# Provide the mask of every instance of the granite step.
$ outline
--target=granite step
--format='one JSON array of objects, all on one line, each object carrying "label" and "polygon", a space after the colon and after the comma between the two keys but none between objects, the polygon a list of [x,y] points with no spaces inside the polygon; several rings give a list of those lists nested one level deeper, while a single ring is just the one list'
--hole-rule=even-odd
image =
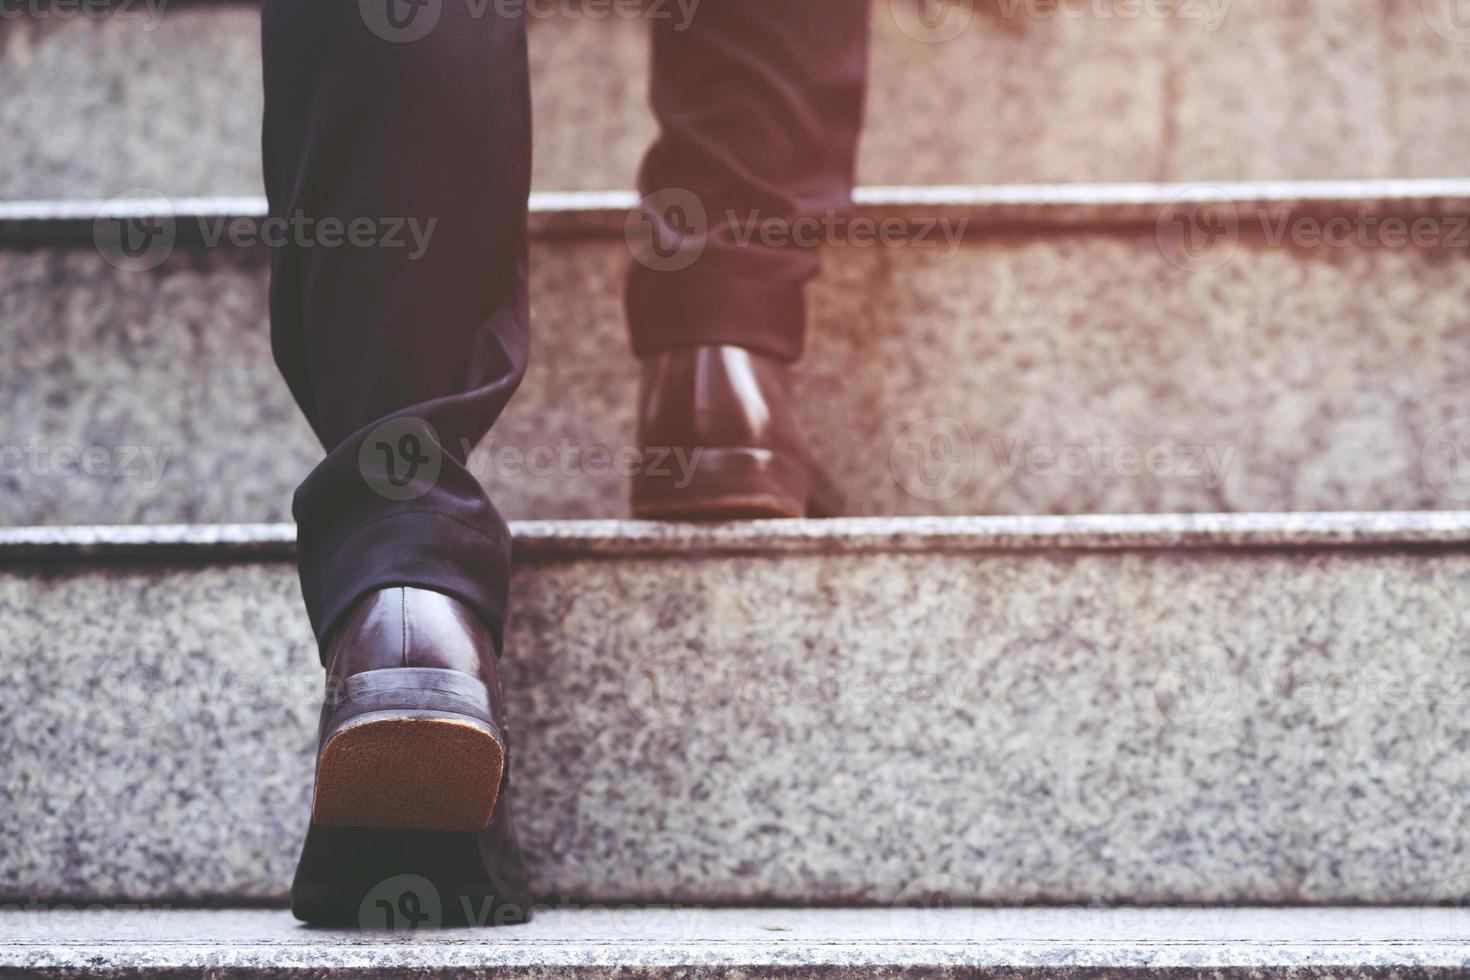
[{"label": "granite step", "polygon": [[[1032,185],[861,189],[857,220],[894,232],[888,247],[842,233],[812,294],[813,324],[800,380],[809,435],[858,515],[1457,509],[1470,501],[1470,483],[1454,456],[1470,405],[1470,180],[1194,185]],[[265,321],[267,247],[259,245],[261,199],[159,200],[174,246],[141,263],[116,254],[106,233],[133,203],[35,201],[0,204],[0,326],[12,349],[0,363],[0,524],[287,521],[291,491],[320,455],[272,363]],[[622,322],[621,287],[630,258],[628,193],[559,193],[534,196],[532,370],[506,417],[471,462],[508,516],[532,519],[616,518],[626,515],[636,373]],[[1202,236],[1190,254],[1175,233],[1177,220],[1197,220]]]},{"label": "granite step", "polygon": [[[874,0],[870,121],[859,166],[863,182],[874,184],[1435,177],[1462,174],[1470,149],[1470,118],[1462,110],[1470,84],[1470,33],[1452,0],[1174,0],[1139,4],[1128,0],[952,0],[932,26],[915,17],[916,0]],[[258,11],[253,3],[115,2],[119,12],[105,16],[106,3],[56,4],[62,15],[25,16],[50,2],[17,4],[0,24],[0,129],[0,198],[108,197],[141,184],[176,196],[258,193],[260,92]],[[647,16],[620,16],[636,4],[529,0],[536,105],[535,183],[547,191],[628,187],[654,127],[646,106]],[[675,16],[690,5],[667,2],[651,8]]]},{"label": "granite step", "polygon": [[1068,978],[1082,976],[1219,980],[1392,978],[1406,980],[1462,975],[1470,963],[1465,911],[1457,908],[1214,909],[1210,908],[931,908],[928,894],[891,910],[674,908],[542,910],[528,925],[490,930],[418,930],[408,933],[304,930],[285,911],[116,909],[0,911],[0,977],[60,978],[266,978],[521,977],[574,976],[591,980],[632,975],[658,980],[776,975],[821,978]]},{"label": "granite step", "polygon": [[[698,527],[624,522],[528,522],[514,526],[518,559],[505,663],[519,773],[511,794],[538,888],[554,901],[883,906],[934,890],[984,903],[1402,904],[1457,902],[1470,890],[1470,716],[1463,640],[1470,628],[1470,512],[1388,514],[842,519]],[[319,670],[299,602],[290,527],[41,528],[0,530],[0,634],[14,652],[0,696],[0,900],[239,904],[283,901],[308,809]]]}]

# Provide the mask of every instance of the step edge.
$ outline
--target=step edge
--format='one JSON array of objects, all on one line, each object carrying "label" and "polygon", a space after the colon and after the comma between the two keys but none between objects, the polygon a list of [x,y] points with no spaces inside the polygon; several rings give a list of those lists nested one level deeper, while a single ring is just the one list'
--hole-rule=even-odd
[{"label": "step edge", "polygon": [[[199,930],[200,917],[190,910],[144,909],[130,927],[164,933],[169,927],[190,929],[184,937],[97,935],[97,928],[67,930],[55,924],[20,938],[12,915],[0,916],[0,969],[71,965],[83,961],[91,968],[243,967],[268,961],[273,968],[331,963],[364,969],[388,963],[398,968],[593,964],[625,966],[849,965],[1105,966],[1161,970],[1180,967],[1359,967],[1463,965],[1470,961],[1470,942],[1444,913],[1453,910],[1394,907],[1378,909],[1265,908],[1246,911],[1273,917],[1275,929],[1232,928],[1242,909],[1185,906],[1142,910],[1095,908],[970,910],[962,909],[830,909],[826,910],[682,908],[597,910],[549,909],[529,924],[500,934],[424,932],[409,937],[324,929],[304,936],[285,911],[217,910],[208,921],[226,926],[217,942]],[[1173,921],[1180,911],[1204,912],[1182,931]],[[791,927],[762,937],[749,933],[775,921]],[[1353,911],[1330,928],[1324,928],[1324,915]],[[999,915],[1015,921],[996,929]]]},{"label": "step edge", "polygon": [[[1325,217],[1355,215],[1400,218],[1470,216],[1470,178],[1162,183],[1114,183],[876,186],[859,187],[853,194],[856,216],[913,220],[947,217],[968,222],[964,231],[1143,226],[1155,225],[1164,209],[1205,205],[1230,206],[1265,221],[1287,213]],[[0,200],[0,245],[91,243],[94,221],[140,216],[175,220],[185,242],[205,242],[204,228],[217,230],[233,220],[258,223],[269,213],[263,196],[169,197],[160,192],[152,198]],[[596,238],[619,235],[640,197],[632,190],[532,192],[529,202],[529,232],[536,238]]]},{"label": "step edge", "polygon": [[[614,976],[618,969],[756,968],[794,965],[860,967],[962,967],[1005,970],[1021,968],[1102,968],[1172,975],[1175,970],[1197,968],[1250,971],[1241,975],[1262,976],[1258,971],[1295,971],[1305,968],[1371,971],[1373,977],[1390,968],[1450,969],[1470,966],[1470,944],[1408,941],[1354,945],[1219,943],[1182,944],[1166,942],[1108,943],[1026,941],[1013,944],[982,942],[946,945],[824,943],[804,957],[801,948],[690,943],[671,947],[649,942],[498,946],[483,942],[455,947],[416,947],[411,955],[394,946],[353,945],[327,946],[315,950],[269,944],[258,946],[164,943],[134,947],[80,944],[73,947],[18,946],[16,956],[0,945],[0,977],[14,971],[87,969],[86,976],[105,976],[107,970],[134,976],[152,971],[208,969],[210,976],[253,975],[258,969],[297,970],[328,966],[350,976],[354,970],[407,969],[476,970],[484,968],[591,967],[585,951],[596,950],[598,964]],[[334,953],[342,962],[323,959]]]},{"label": "step edge", "polygon": [[[1316,512],[1217,514],[925,517],[871,517],[701,525],[620,520],[538,520],[511,522],[517,560],[735,555],[768,556],[801,554],[1203,550],[1315,550],[1470,547],[1470,511],[1420,511],[1416,512]],[[0,528],[0,565],[177,561],[222,562],[289,560],[296,552],[295,527],[289,524],[151,525],[67,525]]]}]

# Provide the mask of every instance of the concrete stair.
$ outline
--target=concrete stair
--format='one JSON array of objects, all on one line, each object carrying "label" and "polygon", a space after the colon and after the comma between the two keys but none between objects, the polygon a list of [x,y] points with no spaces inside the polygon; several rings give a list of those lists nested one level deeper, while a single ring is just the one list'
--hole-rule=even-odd
[{"label": "concrete stair", "polygon": [[144,908],[52,912],[0,911],[0,976],[54,979],[80,977],[256,978],[547,977],[745,978],[755,976],[934,978],[1055,978],[1085,976],[1219,980],[1389,978],[1413,980],[1461,975],[1470,961],[1464,909],[1210,909],[1197,907],[1136,909],[949,908],[929,905],[935,896],[927,893],[891,910],[693,909],[548,909],[524,926],[487,931],[414,931],[412,935],[306,930],[281,911],[175,911]]},{"label": "concrete stair", "polygon": [[[808,429],[858,517],[697,527],[624,522],[626,479],[605,462],[630,445],[633,375],[620,317],[628,192],[653,126],[644,105],[647,24],[572,2],[531,23],[538,120],[532,221],[536,349],[523,394],[473,462],[514,525],[518,561],[505,663],[519,769],[510,795],[545,906],[531,926],[490,932],[342,933],[299,928],[281,908],[308,810],[319,675],[297,588],[288,515],[290,491],[319,454],[271,364],[265,327],[265,248],[204,240],[227,224],[248,239],[258,226],[259,15],[253,3],[195,2],[71,11],[49,0],[0,22],[0,308],[0,418],[0,633],[10,654],[0,713],[0,977],[946,977],[1442,977],[1470,973],[1470,677],[1464,658],[1470,568],[1470,220],[1470,116],[1470,38],[1453,0],[1190,0],[1174,6],[981,0],[946,4],[955,36],[932,37],[905,0],[874,0],[872,117],[860,164],[859,216],[903,229],[902,247],[831,247],[802,373]],[[105,244],[109,220],[162,192],[174,248],[157,266],[129,269]],[[429,910],[457,896],[416,894]]]},{"label": "concrete stair", "polygon": [[[1457,509],[1470,501],[1470,489],[1443,453],[1470,412],[1470,181],[1354,181],[1296,184],[1019,186],[862,189],[858,217],[930,236],[900,247],[833,247],[811,302],[814,320],[802,377],[808,431],[859,515]],[[0,323],[14,350],[0,365],[0,414],[19,421],[0,456],[0,524],[285,521],[292,490],[320,453],[277,374],[267,346],[265,249],[203,243],[225,226],[243,229],[236,242],[249,243],[264,206],[258,198],[165,202],[178,245],[156,269],[124,272],[98,246],[93,221],[124,206],[92,201],[0,204]],[[623,229],[632,194],[538,194],[534,203],[532,372],[502,423],[471,463],[512,518],[614,518],[626,515],[627,481],[613,461],[632,446],[636,364],[628,353],[619,291],[630,256]],[[1170,220],[1218,206],[1226,230],[1193,259],[1181,251]],[[1395,223],[1425,231],[1420,244],[1393,239]],[[1334,221],[1341,239],[1323,242],[1323,222]],[[96,468],[82,471],[79,453],[99,453]]]},{"label": "concrete stair", "polygon": [[[1463,651],[1470,580],[1470,513],[847,520],[692,527],[612,522],[520,524],[506,671],[518,757],[513,800],[538,887],[558,901],[885,906],[932,882],[981,903],[1407,904],[1459,900],[1470,846],[1470,722]],[[307,814],[319,673],[297,594],[289,526],[8,530],[0,533],[0,632],[16,655],[0,697],[7,735],[0,785],[0,897],[56,901],[259,903],[282,900]]]},{"label": "concrete stair", "polygon": [[[1470,148],[1470,33],[1458,24],[1454,0],[1181,0],[1171,3],[954,0],[956,36],[915,29],[914,0],[874,0],[870,126],[862,151],[861,180],[868,184],[1261,180],[1343,178],[1444,177],[1462,174]],[[254,4],[175,1],[156,22],[139,1],[123,7],[128,16],[15,17],[0,22],[0,120],[0,198],[107,197],[141,185],[179,196],[258,193],[260,84],[258,13]],[[537,116],[536,185],[546,191],[632,187],[636,164],[654,131],[646,104],[647,22],[606,14],[610,4],[532,0],[530,26]]]}]

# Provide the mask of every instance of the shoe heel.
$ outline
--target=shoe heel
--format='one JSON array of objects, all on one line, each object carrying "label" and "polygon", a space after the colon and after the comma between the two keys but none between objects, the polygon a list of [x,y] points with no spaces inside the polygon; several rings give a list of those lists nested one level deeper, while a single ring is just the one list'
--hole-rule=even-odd
[{"label": "shoe heel", "polygon": [[640,519],[700,520],[726,520],[801,517],[807,515],[811,496],[810,481],[801,464],[769,450],[750,448],[704,448],[693,459],[693,466],[686,473],[670,467],[645,466],[633,477],[633,514]]},{"label": "shoe heel", "polygon": [[506,747],[484,683],[459,671],[423,668],[397,668],[370,671],[350,676],[335,697],[329,699],[317,767],[312,820],[319,826],[479,832],[490,823],[506,770]]}]

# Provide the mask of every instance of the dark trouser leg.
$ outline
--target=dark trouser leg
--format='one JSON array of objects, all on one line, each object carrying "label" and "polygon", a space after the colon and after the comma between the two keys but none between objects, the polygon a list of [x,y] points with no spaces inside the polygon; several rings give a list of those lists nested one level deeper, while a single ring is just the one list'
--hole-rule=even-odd
[{"label": "dark trouser leg", "polygon": [[[271,298],[272,339],[277,363],[329,455],[299,487],[292,507],[299,526],[301,582],[313,627],[322,639],[358,598],[383,587],[409,584],[454,595],[479,613],[500,643],[511,553],[507,527],[466,465],[467,454],[495,421],[524,375],[528,338],[525,226],[530,164],[530,108],[524,22],[474,4],[377,0],[382,9],[353,0],[263,0],[266,102],[263,156],[271,213],[317,230],[293,232],[274,256]],[[339,243],[330,248],[324,218],[371,228],[376,244]]]},{"label": "dark trouser leg", "polygon": [[654,21],[652,101],[662,132],[645,160],[640,179],[641,193],[652,196],[650,220],[666,222],[661,238],[670,247],[690,220],[688,195],[701,204],[710,230],[703,252],[688,268],[669,270],[680,262],[633,263],[627,301],[634,351],[640,355],[706,344],[733,344],[791,361],[801,355],[805,322],[803,287],[820,269],[816,247],[752,242],[742,247],[730,232],[727,212],[734,211],[741,227],[752,214],[788,230],[798,229],[800,219],[825,219],[848,211],[862,110],[867,59],[869,0],[703,0],[686,26],[677,15]]}]

